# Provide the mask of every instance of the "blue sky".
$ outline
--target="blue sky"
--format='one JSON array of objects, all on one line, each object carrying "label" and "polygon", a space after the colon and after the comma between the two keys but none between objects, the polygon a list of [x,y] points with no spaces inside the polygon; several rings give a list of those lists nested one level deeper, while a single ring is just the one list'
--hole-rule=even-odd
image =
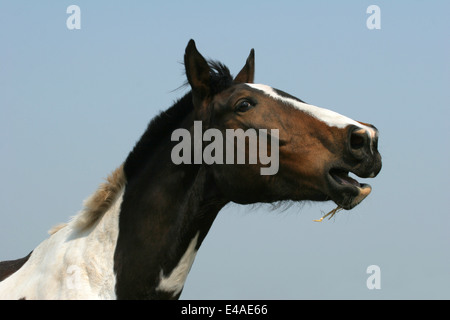
[{"label": "blue sky", "polygon": [[[253,47],[256,53],[256,82],[274,86],[315,105],[331,109],[354,119],[374,124],[380,131],[379,149],[383,157],[383,169],[377,178],[370,181],[373,192],[361,205],[321,224],[312,222],[334,206],[330,203],[307,203],[276,211],[267,206],[245,207],[232,204],[222,210],[198,253],[181,298],[188,299],[317,299],[385,299],[450,298],[450,272],[448,187],[450,155],[449,140],[450,26],[448,1],[229,1],[165,2],[73,1],[0,1],[0,178],[0,260],[23,257],[47,237],[47,230],[57,223],[66,221],[80,209],[82,200],[89,196],[109,173],[121,164],[152,118],[185,92],[177,89],[184,81],[182,62],[186,42],[193,37],[203,55],[225,62],[236,75]],[[68,30],[66,9],[71,3],[81,7],[81,30]],[[381,8],[381,30],[368,30],[366,8],[374,3]],[[368,290],[366,268],[377,264],[381,271],[381,290]]]}]

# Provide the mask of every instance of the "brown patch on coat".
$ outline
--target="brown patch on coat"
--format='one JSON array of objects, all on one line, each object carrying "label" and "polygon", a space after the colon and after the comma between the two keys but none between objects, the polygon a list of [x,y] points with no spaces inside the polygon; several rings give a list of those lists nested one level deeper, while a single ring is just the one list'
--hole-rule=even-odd
[{"label": "brown patch on coat", "polygon": [[2,281],[14,273],[22,267],[28,260],[32,253],[31,251],[26,257],[19,259],[7,261],[0,261],[0,281]]}]

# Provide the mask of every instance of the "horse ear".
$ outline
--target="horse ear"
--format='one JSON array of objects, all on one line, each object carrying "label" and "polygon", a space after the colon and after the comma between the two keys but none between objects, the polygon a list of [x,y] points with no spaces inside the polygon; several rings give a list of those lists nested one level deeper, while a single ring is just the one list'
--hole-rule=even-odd
[{"label": "horse ear", "polygon": [[255,66],[254,65],[254,49],[251,49],[250,53],[246,61],[245,65],[238,74],[235,78],[234,81],[238,83],[253,83],[254,79]]},{"label": "horse ear", "polygon": [[191,39],[188,44],[185,51],[184,60],[186,75],[189,83],[192,89],[194,99],[198,101],[202,100],[209,95],[210,91],[210,68],[207,62],[204,58],[198,51],[195,44],[194,40]]}]

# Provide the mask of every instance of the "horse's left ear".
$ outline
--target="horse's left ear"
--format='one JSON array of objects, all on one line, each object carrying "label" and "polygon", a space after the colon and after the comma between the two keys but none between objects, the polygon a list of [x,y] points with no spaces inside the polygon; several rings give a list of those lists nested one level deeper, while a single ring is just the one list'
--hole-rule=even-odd
[{"label": "horse's left ear", "polygon": [[246,61],[245,65],[234,79],[234,82],[241,83],[253,83],[254,81],[254,75],[255,69],[254,62],[254,58],[255,52],[254,54],[254,49],[251,49],[251,51]]}]

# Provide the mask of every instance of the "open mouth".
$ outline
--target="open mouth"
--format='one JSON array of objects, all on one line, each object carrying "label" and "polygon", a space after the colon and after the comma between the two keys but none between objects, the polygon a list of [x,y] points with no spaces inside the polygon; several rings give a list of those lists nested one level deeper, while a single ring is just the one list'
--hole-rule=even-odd
[{"label": "open mouth", "polygon": [[354,179],[349,176],[349,172],[341,169],[333,169],[329,171],[331,176],[338,184],[343,185],[350,185],[359,188],[361,187],[361,185],[358,181]]},{"label": "open mouth", "polygon": [[348,210],[356,206],[370,194],[371,190],[371,186],[367,184],[358,182],[357,180],[349,176],[349,171],[342,169],[331,169],[329,172],[330,180],[332,188],[333,199],[337,204],[343,208]]}]

